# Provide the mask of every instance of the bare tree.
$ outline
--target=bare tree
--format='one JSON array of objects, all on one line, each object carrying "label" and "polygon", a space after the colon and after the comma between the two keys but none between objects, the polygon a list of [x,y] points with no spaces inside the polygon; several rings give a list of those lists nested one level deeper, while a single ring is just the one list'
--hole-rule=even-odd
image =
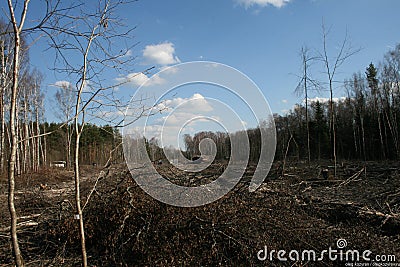
[{"label": "bare tree", "polygon": [[[41,29],[51,40],[50,46],[56,50],[58,61],[55,66],[55,70],[68,75],[69,79],[74,80],[75,88],[74,109],[72,118],[73,122],[74,139],[73,143],[74,151],[74,168],[76,219],[78,219],[81,248],[82,265],[87,266],[87,257],[84,222],[80,184],[80,142],[87,119],[96,118],[104,109],[111,108],[117,109],[121,107],[121,101],[114,98],[114,89],[121,84],[107,84],[103,77],[104,72],[111,70],[119,70],[123,67],[126,72],[132,58],[125,56],[129,48],[121,50],[114,44],[121,43],[121,39],[130,38],[131,29],[123,30],[120,20],[114,13],[125,1],[116,1],[107,0],[99,1],[95,8],[92,3],[80,3],[74,13],[69,15],[59,14],[51,27]],[[103,116],[102,120],[108,120],[107,116]],[[75,63],[78,58],[79,64]],[[73,54],[73,60],[70,59]],[[67,52],[69,56],[65,56]]]},{"label": "bare tree", "polygon": [[71,148],[72,138],[73,132],[71,128],[72,126],[70,122],[74,115],[75,97],[75,91],[70,83],[63,83],[57,91],[55,95],[57,105],[60,110],[58,116],[61,121],[66,122],[66,162],[68,170],[71,165]]},{"label": "bare tree", "polygon": [[319,89],[319,85],[317,81],[312,78],[309,71],[310,66],[317,58],[317,57],[310,55],[309,49],[306,47],[302,47],[300,53],[301,58],[302,62],[302,75],[298,84],[295,90],[297,94],[302,95],[304,94],[305,107],[306,119],[307,137],[307,141],[308,163],[312,162],[311,161],[310,136],[309,121],[309,110],[308,106],[309,102],[309,89]]},{"label": "bare tree", "polygon": [[[44,106],[44,95],[40,92],[41,83],[43,79],[43,75],[38,71],[34,69],[32,79],[33,77],[33,107],[32,130],[32,136],[34,136],[34,145],[35,143],[34,152],[34,158],[35,166],[33,170],[38,171],[41,162],[40,157],[40,151],[42,144],[42,138],[45,138],[45,136],[41,136],[41,132],[40,127],[41,118],[43,118],[44,109],[43,104]],[[33,125],[33,121],[35,121],[35,125]],[[45,164],[45,161],[42,163]]]},{"label": "bare tree", "polygon": [[[2,112],[2,152],[3,154],[4,129],[8,130],[7,134],[9,138],[8,172],[8,205],[11,219],[10,224],[10,228],[13,254],[16,266],[24,266],[24,260],[19,246],[17,232],[17,224],[18,218],[14,202],[15,186],[15,175],[21,171],[21,161],[24,165],[28,159],[28,154],[24,154],[22,147],[27,148],[31,148],[29,144],[32,140],[41,136],[38,130],[35,137],[32,125],[28,122],[28,115],[29,105],[36,102],[31,97],[36,92],[39,97],[38,89],[39,79],[36,80],[36,85],[28,84],[27,76],[30,75],[27,53],[28,50],[24,38],[25,34],[32,33],[43,27],[45,28],[50,19],[56,14],[58,4],[60,0],[55,0],[55,6],[51,4],[51,0],[46,1],[46,11],[42,19],[40,19],[37,25],[29,28],[24,28],[30,0],[21,1],[22,5],[18,2],[17,9],[13,4],[12,0],[7,1],[9,17],[9,27],[2,31],[1,36],[9,36],[11,41],[8,47],[3,45],[1,50],[2,54],[2,101],[4,100],[4,89],[8,87],[6,76],[9,81],[10,86],[9,99],[9,129],[4,126],[4,112]],[[23,124],[19,119],[19,102],[22,98],[24,102]],[[10,59],[10,67],[8,73],[5,72],[7,63],[4,62],[5,55],[4,50],[7,47],[7,58]],[[20,94],[20,88],[28,90],[31,86],[36,88],[29,93]],[[4,111],[5,104],[2,102],[2,111]],[[29,157],[33,155],[32,149],[30,149],[30,153]],[[31,110],[29,116],[33,116]],[[24,131],[21,127],[24,123]],[[22,154],[25,157],[21,158]]]},{"label": "bare tree", "polygon": [[0,141],[0,173],[3,173],[5,169],[5,159],[7,155],[6,150],[7,146],[5,141],[7,128],[6,121],[6,110],[9,105],[10,93],[10,88],[12,81],[10,78],[10,75],[12,66],[13,52],[12,54],[14,40],[13,39],[13,35],[9,32],[9,27],[4,22],[0,21],[0,30],[2,33],[0,36],[0,47],[1,65],[0,104],[0,118],[1,122]]},{"label": "bare tree", "polygon": [[15,183],[15,169],[17,148],[18,144],[16,123],[17,117],[17,104],[19,69],[19,62],[21,43],[21,32],[24,25],[28,7],[29,0],[24,1],[23,9],[20,16],[20,22],[17,21],[12,2],[8,0],[9,13],[12,25],[13,26],[14,42],[13,67],[12,72],[12,84],[10,108],[10,132],[11,144],[9,160],[8,175],[9,188],[8,197],[8,202],[11,219],[11,234],[13,250],[16,263],[17,266],[24,266],[24,261],[19,246],[17,234],[17,221],[18,219],[14,203]]},{"label": "bare tree", "polygon": [[396,149],[397,158],[400,158],[400,143],[398,118],[399,114],[398,110],[400,95],[399,93],[400,89],[400,43],[395,48],[391,50],[385,55],[381,73],[382,87],[382,103],[384,107],[384,112],[389,129],[393,140],[395,151]]},{"label": "bare tree", "polygon": [[362,73],[354,73],[352,79],[346,82],[345,84],[348,90],[353,92],[354,104],[353,103],[354,109],[354,123],[356,128],[359,128],[358,131],[360,134],[360,138],[355,138],[355,143],[357,143],[357,139],[361,140],[358,146],[361,149],[357,149],[360,151],[360,156],[366,161],[367,157],[366,144],[366,139],[364,123],[364,119],[366,112],[366,97],[365,82],[361,74]]},{"label": "bare tree", "polygon": [[0,174],[2,174],[4,170],[5,145],[5,114],[4,99],[6,84],[6,78],[5,49],[5,45],[3,40],[1,40],[0,46],[1,52],[0,50],[1,62],[1,75],[0,96],[0,118],[1,122],[0,141]]},{"label": "bare tree", "polygon": [[0,97],[0,118],[1,122],[0,141],[0,173],[2,174],[4,170],[5,154],[5,126],[6,128],[5,119],[5,98],[7,85],[8,81],[7,76],[7,60],[8,56],[6,56],[5,52],[6,48],[5,41],[1,39],[0,43],[0,47],[1,51],[0,50],[1,62],[1,74]]},{"label": "bare tree", "polygon": [[330,132],[332,148],[332,156],[334,163],[334,174],[336,178],[336,165],[337,161],[336,148],[336,140],[335,119],[335,115],[333,98],[334,84],[336,75],[339,69],[348,58],[360,51],[360,49],[353,49],[349,44],[347,31],[338,51],[337,55],[331,58],[328,54],[328,42],[327,38],[329,34],[329,30],[326,29],[323,21],[322,26],[323,48],[322,52],[319,52],[319,56],[322,61],[324,65],[328,81],[330,95],[329,110],[329,118]]}]

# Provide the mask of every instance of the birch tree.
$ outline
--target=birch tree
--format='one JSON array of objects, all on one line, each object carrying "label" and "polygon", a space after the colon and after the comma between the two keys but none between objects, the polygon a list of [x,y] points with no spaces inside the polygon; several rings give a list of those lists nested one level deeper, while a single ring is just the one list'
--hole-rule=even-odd
[{"label": "birch tree", "polygon": [[302,75],[298,84],[296,88],[295,92],[300,95],[304,95],[305,109],[306,122],[307,138],[307,147],[308,163],[310,163],[311,159],[310,137],[309,116],[309,90],[314,89],[319,90],[319,85],[317,81],[311,77],[310,72],[310,66],[317,58],[317,57],[310,55],[310,50],[306,47],[302,47],[300,53],[302,68]]},{"label": "birch tree", "polygon": [[[6,144],[5,140],[6,136],[6,119],[5,115],[6,111],[6,101],[9,97],[9,90],[11,82],[9,78],[9,73],[11,68],[12,58],[12,53],[9,51],[12,50],[12,36],[9,34],[2,34],[0,37],[0,55],[1,59],[0,88],[0,118],[1,122],[0,139],[0,173],[2,174],[4,170],[5,165],[6,149]],[[4,23],[0,21],[0,32],[7,32],[7,27]]]},{"label": "birch tree", "polygon": [[[80,157],[81,137],[88,119],[96,118],[103,110],[111,107],[117,109],[122,105],[120,100],[114,99],[114,89],[121,84],[109,83],[102,76],[111,70],[120,70],[124,67],[124,72],[129,69],[131,58],[126,55],[131,47],[122,48],[116,45],[126,38],[130,39],[130,33],[133,29],[123,27],[120,19],[114,13],[125,2],[106,0],[97,2],[97,6],[92,3],[81,2],[73,12],[67,15],[59,14],[51,27],[41,29],[50,38],[50,47],[54,48],[58,60],[55,65],[54,70],[67,76],[75,86],[75,94],[72,115],[74,136],[73,144],[74,152],[73,158],[74,166],[75,200],[76,217],[78,224],[80,237],[82,266],[88,266],[85,236],[85,230],[82,201],[80,185]],[[103,116],[102,120],[109,120],[107,116]]]},{"label": "birch tree", "polygon": [[66,145],[66,158],[67,168],[69,169],[71,165],[71,154],[72,136],[73,134],[71,120],[74,115],[74,107],[75,93],[74,89],[70,83],[65,82],[61,84],[55,95],[56,102],[59,109],[58,116],[60,120],[66,123],[66,141],[65,139]]},{"label": "birch tree", "polygon": [[17,222],[18,218],[14,203],[15,183],[15,169],[17,149],[18,144],[16,123],[17,117],[17,103],[19,70],[21,41],[21,32],[24,26],[28,7],[29,0],[24,1],[19,21],[17,21],[16,15],[14,12],[14,8],[11,0],[8,0],[9,15],[12,23],[14,39],[14,52],[13,56],[12,79],[11,96],[10,107],[10,135],[11,143],[9,159],[8,174],[9,189],[8,196],[8,203],[11,220],[11,234],[13,251],[16,265],[19,266],[24,266],[24,261],[19,246],[17,232]]},{"label": "birch tree", "polygon": [[329,119],[332,153],[332,158],[334,162],[334,174],[336,177],[336,165],[337,161],[336,144],[335,114],[333,98],[335,78],[339,69],[346,61],[349,58],[361,50],[359,49],[354,49],[350,46],[347,31],[344,38],[339,47],[338,51],[336,55],[332,57],[329,55],[328,42],[329,29],[327,30],[323,21],[322,26],[323,47],[321,52],[319,52],[319,56],[324,66],[328,81],[329,95],[330,100],[329,103]]}]

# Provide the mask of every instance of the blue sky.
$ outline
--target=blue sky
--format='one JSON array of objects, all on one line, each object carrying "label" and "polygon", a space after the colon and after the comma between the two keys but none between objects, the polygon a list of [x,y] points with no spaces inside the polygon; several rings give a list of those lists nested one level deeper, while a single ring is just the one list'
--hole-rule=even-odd
[{"label": "blue sky", "polygon": [[[299,52],[304,44],[313,51],[322,50],[322,35],[321,24],[324,19],[327,28],[331,27],[328,39],[328,52],[332,57],[337,54],[337,50],[347,30],[351,46],[363,49],[347,61],[339,70],[336,80],[340,81],[351,76],[353,72],[364,71],[370,62],[378,64],[386,52],[400,41],[398,13],[400,9],[400,1],[394,0],[367,1],[363,0],[208,0],[197,1],[168,0],[140,0],[119,11],[119,15],[127,25],[138,27],[132,32],[132,43],[139,43],[128,53],[136,57],[134,69],[127,73],[106,77],[111,81],[118,81],[152,66],[157,70],[174,64],[200,60],[218,62],[234,67],[245,74],[256,83],[267,99],[273,113],[283,113],[302,100],[294,94],[301,68]],[[31,50],[31,64],[42,70],[45,74],[44,87],[46,91],[46,116],[49,121],[57,120],[54,115],[54,93],[56,88],[52,84],[69,79],[47,70],[52,64],[52,58],[39,41]],[[121,97],[134,93],[140,83],[149,79],[142,74],[135,77],[130,84],[120,89]],[[322,65],[316,64],[311,69],[314,77],[326,81]],[[41,13],[41,2],[31,1],[30,19]],[[183,93],[179,97],[190,99],[195,93],[202,93],[200,89]],[[334,96],[339,97],[345,94],[338,83]],[[313,96],[328,97],[328,91]]]}]

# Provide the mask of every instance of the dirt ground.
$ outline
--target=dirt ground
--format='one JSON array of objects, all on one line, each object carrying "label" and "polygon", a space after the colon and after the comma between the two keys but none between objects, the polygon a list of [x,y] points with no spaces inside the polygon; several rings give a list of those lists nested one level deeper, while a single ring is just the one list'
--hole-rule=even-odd
[{"label": "dirt ground", "polygon": [[[337,167],[336,177],[330,162],[308,164],[304,163],[289,163],[282,174],[282,164],[277,161],[273,166],[266,180],[256,192],[250,193],[247,187],[256,166],[249,166],[241,182],[226,196],[211,204],[195,208],[181,208],[166,205],[151,198],[138,186],[125,166],[117,165],[101,173],[101,167],[86,166],[82,168],[82,187],[83,203],[92,191],[91,198],[84,210],[87,244],[90,266],[351,266],[352,261],[340,260],[340,253],[350,250],[371,251],[370,259],[383,256],[400,264],[400,162],[341,162]],[[77,222],[74,218],[73,189],[73,172],[59,169],[50,169],[17,178],[16,204],[19,216],[19,236],[24,257],[28,266],[79,266],[80,252]],[[8,225],[9,219],[7,204],[7,180],[2,177],[0,191],[0,252],[0,266],[13,266]],[[203,172],[192,175],[177,170],[166,164],[157,167],[162,174],[173,182],[194,185],[208,183],[223,172],[223,163],[216,163]],[[287,258],[290,251],[301,252],[315,250],[317,259],[294,260]],[[287,261],[278,261],[276,252],[271,259],[259,260],[257,254],[264,257],[266,249],[268,254],[273,250],[285,250]],[[326,254],[322,261],[317,258],[328,248],[336,249],[337,261],[329,260]],[[326,180],[321,172],[324,168],[330,171]],[[371,263],[360,259],[359,263]],[[92,189],[97,180],[96,189]]]}]

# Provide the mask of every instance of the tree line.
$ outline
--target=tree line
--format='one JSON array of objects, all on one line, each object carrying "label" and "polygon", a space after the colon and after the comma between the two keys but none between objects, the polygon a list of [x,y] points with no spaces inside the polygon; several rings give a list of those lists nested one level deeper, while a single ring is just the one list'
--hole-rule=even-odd
[{"label": "tree line", "polygon": [[[356,72],[341,83],[347,95],[337,98],[318,98],[311,99],[307,97],[302,103],[297,104],[285,114],[274,114],[274,118],[277,135],[277,148],[275,158],[280,161],[289,157],[298,160],[310,160],[333,159],[334,146],[337,159],[346,160],[394,160],[400,158],[400,137],[399,133],[400,125],[400,43],[386,53],[377,68],[372,62],[362,71]],[[236,135],[245,133],[239,132],[231,134],[231,139],[227,133],[201,132],[192,135],[184,135],[185,152],[187,159],[201,154],[199,149],[201,140],[208,137],[213,140],[217,147],[216,159],[223,159],[230,156],[230,144]],[[257,162],[261,148],[260,127],[246,130],[250,145],[250,161]],[[316,80],[310,80],[307,75],[301,82],[302,88],[306,79],[312,87],[316,85],[321,86]],[[335,147],[332,142],[333,130],[335,134]],[[330,120],[334,118],[334,130]],[[331,109],[334,113],[331,118]]]},{"label": "tree line", "polygon": [[[28,46],[25,38],[21,38],[21,52],[19,56],[19,76],[18,91],[16,95],[16,118],[15,122],[16,126],[16,138],[19,140],[16,152],[16,172],[19,173],[31,171],[37,171],[42,164],[46,161],[46,156],[43,150],[44,139],[40,136],[44,130],[40,125],[44,120],[44,95],[42,91],[42,86],[43,76],[39,70],[35,68],[31,68],[29,62]],[[11,33],[0,35],[0,60],[1,64],[0,69],[0,118],[1,122],[0,127],[0,173],[2,174],[6,171],[11,142],[10,115],[9,111],[12,99],[12,84],[14,48],[14,43],[15,39]],[[0,20],[0,32],[7,32],[11,26]]]},{"label": "tree line", "polygon": [[[16,124],[16,133],[18,142],[15,168],[16,174],[21,174],[36,171],[43,167],[48,167],[52,161],[66,161],[68,166],[72,166],[71,156],[74,152],[74,148],[71,144],[76,137],[72,130],[73,124],[69,121],[73,116],[73,100],[75,96],[72,89],[61,86],[56,92],[55,99],[59,108],[56,112],[62,123],[48,123],[44,116],[45,111],[44,102],[45,95],[42,88],[43,75],[38,69],[29,67],[30,62],[26,40],[22,38],[22,46],[20,58],[20,74],[16,106],[17,115]],[[13,37],[7,34],[0,35],[1,84],[0,89],[0,174],[6,173],[11,141],[10,130],[10,118],[8,110],[10,106],[11,94],[11,71],[13,52],[12,47]],[[80,156],[83,164],[103,164],[109,159],[109,151],[115,148],[121,138],[119,131],[109,125],[100,126],[93,124],[87,124],[82,132]],[[0,31],[5,32],[8,26],[4,22],[0,22]],[[118,155],[122,157],[121,148]]]},{"label": "tree line", "polygon": [[[119,150],[112,155],[113,162],[123,162],[123,156],[122,149],[119,145],[121,141],[121,135],[117,129],[109,125],[99,126],[95,124],[86,124],[81,137],[81,146],[79,152],[80,162],[85,165],[90,165],[94,164],[98,165],[102,165],[106,164],[110,157],[110,151],[116,149]],[[47,157],[53,161],[66,161],[68,167],[73,167],[73,160],[67,161],[69,152],[72,156],[75,152],[74,146],[69,147],[68,134],[68,127],[61,127],[63,123],[47,123],[47,122],[42,125],[43,128],[53,132],[52,134],[47,136],[46,139],[47,149],[46,147]],[[72,132],[72,140],[75,140],[75,134]]]},{"label": "tree line", "polygon": [[[362,71],[356,72],[344,81],[342,85],[347,95],[334,101],[319,99],[311,100],[310,106],[306,108],[304,104],[298,104],[285,115],[275,115],[275,121],[278,139],[277,158],[283,158],[287,147],[289,155],[301,159],[310,152],[311,159],[332,159],[331,131],[329,125],[329,111],[332,104],[334,112],[337,153],[338,158],[343,159],[370,160],[390,160],[399,159],[400,145],[399,147],[400,105],[400,43],[386,53],[377,68],[372,62]],[[307,137],[309,133],[310,148],[307,144]],[[309,120],[305,117],[309,113]]]}]

